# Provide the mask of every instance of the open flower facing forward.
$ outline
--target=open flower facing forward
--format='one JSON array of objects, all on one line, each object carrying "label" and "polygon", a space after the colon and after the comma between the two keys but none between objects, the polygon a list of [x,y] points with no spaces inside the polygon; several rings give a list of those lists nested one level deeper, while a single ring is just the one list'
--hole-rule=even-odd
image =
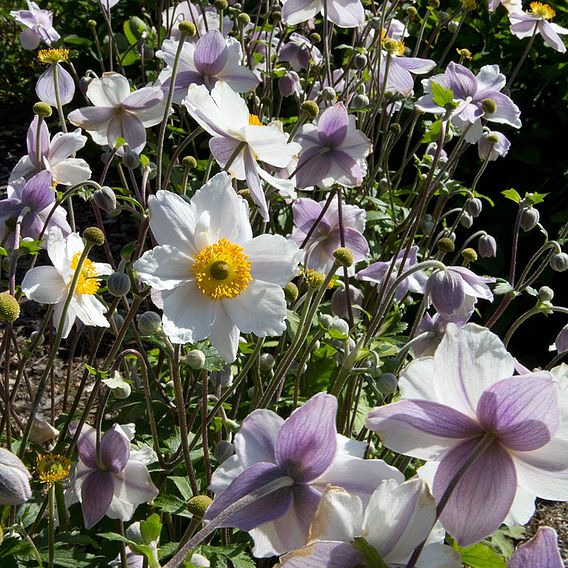
[{"label": "open flower facing forward", "polygon": [[566,53],[566,47],[560,35],[568,34],[568,29],[562,27],[554,23],[550,22],[556,15],[555,11],[550,5],[539,2],[530,2],[530,12],[525,12],[520,9],[509,10],[509,17],[511,24],[511,33],[519,38],[523,38],[530,37],[537,33],[541,35],[546,45],[561,53]]},{"label": "open flower facing forward", "polygon": [[199,125],[212,135],[209,145],[212,154],[221,167],[225,167],[236,179],[247,181],[253,200],[258,206],[264,221],[268,220],[268,207],[265,195],[261,185],[261,178],[273,187],[277,189],[286,197],[295,197],[294,186],[290,181],[279,179],[269,174],[258,162],[263,162],[277,169],[286,168],[295,155],[299,152],[300,147],[296,142],[289,143],[287,135],[275,125],[262,125],[257,116],[250,114],[245,101],[224,81],[218,81],[210,93],[204,85],[190,85],[187,97],[182,102]]},{"label": "open flower facing forward", "polygon": [[363,24],[365,19],[363,6],[360,0],[282,0],[282,19],[286,24],[291,26],[308,21],[320,13],[329,20],[339,27],[344,28],[352,28],[357,27]]},{"label": "open flower facing forward", "polygon": [[248,213],[248,204],[233,191],[229,174],[221,173],[213,177],[202,189],[197,191],[189,203],[179,196],[167,191],[161,191],[149,199],[150,227],[159,246],[145,253],[135,264],[139,279],[161,293],[163,304],[163,330],[174,343],[195,342],[209,337],[212,343],[227,361],[233,361],[236,356],[240,332],[253,333],[258,336],[279,335],[285,331],[286,304],[283,289],[296,273],[301,254],[297,246],[281,236],[264,234],[253,238]]},{"label": "open flower facing forward", "polygon": [[464,132],[465,140],[470,143],[476,143],[483,134],[482,119],[491,122],[510,125],[515,128],[521,128],[520,110],[510,98],[501,92],[506,83],[506,78],[499,70],[498,65],[484,65],[476,76],[468,69],[462,65],[450,62],[443,74],[436,75],[423,81],[425,95],[416,102],[416,108],[424,112],[442,115],[447,111],[433,101],[432,83],[443,86],[452,90],[454,102],[458,104],[452,114],[452,124]]},{"label": "open flower facing forward", "polygon": [[90,528],[100,521],[105,515],[113,519],[130,520],[137,506],[152,500],[158,495],[158,490],[152,481],[145,463],[145,452],[133,452],[129,446],[134,433],[131,425],[115,425],[100,437],[100,447],[97,452],[97,443],[96,430],[88,425],[83,426],[77,442],[79,461],[74,480],[74,489],[82,507],[85,527]]},{"label": "open flower facing forward", "polygon": [[229,517],[225,526],[237,527],[250,533],[255,542],[254,556],[265,557],[280,554],[304,546],[308,538],[308,530],[327,484],[340,486],[363,499],[365,505],[370,496],[384,479],[404,480],[401,473],[381,460],[363,460],[366,443],[350,440],[338,434],[336,427],[337,400],[332,396],[320,392],[285,420],[270,410],[256,410],[245,419],[235,439],[236,454],[224,462],[213,474],[211,488],[217,495],[206,514],[206,520],[213,518],[234,502],[276,480],[282,480],[282,488],[260,499]]},{"label": "open flower facing forward", "polygon": [[430,542],[424,548],[416,565],[417,568],[461,568],[460,555],[448,546],[441,544],[444,536],[443,531],[431,530],[436,518],[435,503],[423,480],[415,479],[400,484],[392,478],[381,482],[372,495],[366,509],[360,498],[339,487],[329,486],[323,495],[310,528],[310,541],[307,546],[283,556],[278,567],[283,568],[352,568],[368,566],[363,554],[352,545],[356,538],[363,538],[378,554],[386,568],[401,568],[406,564],[414,548],[424,541]]},{"label": "open flower facing forward", "polygon": [[[325,201],[318,203],[308,198],[301,198],[296,200],[293,205],[294,230],[289,238],[301,247],[310,232],[312,234],[304,246],[305,254],[304,263],[305,267],[325,273],[331,268],[335,260],[333,254],[334,250],[341,246],[341,228],[339,220],[338,198],[335,197],[318,223]],[[363,234],[365,229],[366,215],[365,210],[353,205],[342,204],[342,219],[344,243],[353,253],[354,264],[364,259],[369,255],[369,246]]]},{"label": "open flower facing forward", "polygon": [[71,228],[67,222],[66,217],[67,213],[61,206],[57,206],[48,221],[49,216],[53,209],[56,197],[53,185],[53,177],[50,171],[42,171],[30,177],[27,183],[22,177],[13,181],[7,186],[7,198],[0,201],[0,240],[5,246],[12,248],[15,244],[15,235],[16,225],[20,220],[19,235],[22,238],[38,239],[44,228],[46,221],[49,227],[57,227],[66,235],[71,232]]},{"label": "open flower facing forward", "polygon": [[[21,286],[27,297],[39,303],[54,305],[54,326],[59,328],[65,302],[79,261],[84,249],[84,243],[78,233],[70,233],[66,239],[59,227],[53,227],[47,234],[47,251],[53,266],[41,266],[33,268],[26,273]],[[67,310],[65,319],[62,324],[63,338],[68,336],[77,317],[87,326],[109,327],[109,323],[104,314],[107,310],[103,303],[97,299],[96,294],[101,284],[101,276],[110,274],[113,270],[109,264],[93,262],[87,258],[82,266],[74,293]]]},{"label": "open flower facing forward", "polygon": [[438,503],[463,466],[469,463],[450,495],[440,519],[445,529],[464,546],[477,542],[494,532],[508,518],[530,515],[534,508],[534,497],[568,501],[568,417],[559,404],[558,386],[548,371],[514,376],[515,362],[498,337],[485,328],[470,323],[459,329],[451,323],[434,356],[415,359],[402,372],[399,383],[403,400],[372,410],[367,419],[368,427],[378,433],[386,446],[400,453],[426,460],[424,476],[432,479],[432,492]]},{"label": "open flower facing forward", "polygon": [[83,148],[87,140],[81,133],[80,129],[67,133],[58,132],[50,139],[49,130],[44,120],[41,124],[38,137],[38,116],[32,120],[27,132],[27,155],[21,158],[12,171],[9,178],[11,182],[22,177],[27,179],[34,174],[47,169],[53,176],[54,181],[59,184],[68,185],[76,184],[91,178],[91,170],[87,162],[83,159],[72,157],[77,151]]},{"label": "open flower facing forward", "polygon": [[[239,93],[253,90],[260,82],[250,69],[242,64],[242,52],[240,44],[235,38],[226,38],[217,30],[211,30],[200,37],[196,44],[184,42],[179,60],[179,66],[175,81],[174,101],[180,103],[187,93],[190,84],[204,85],[209,89],[213,88],[218,80],[223,80],[235,91]],[[161,74],[159,78],[165,91],[169,89],[172,68],[174,63],[179,44],[176,40],[166,39],[156,56],[166,62],[168,66]]]},{"label": "open flower facing forward", "polygon": [[[70,113],[68,118],[71,123],[88,131],[94,142],[100,145],[107,145],[113,148],[118,138],[123,138],[132,150],[139,153],[146,145],[146,128],[159,124],[163,119],[166,101],[164,93],[160,87],[145,87],[130,93],[130,86],[127,78],[115,72],[103,73],[102,78],[93,79],[89,84],[86,95],[94,106],[81,108]],[[122,147],[118,153],[124,153]]]},{"label": "open flower facing forward", "polygon": [[300,143],[302,151],[296,172],[297,187],[304,188],[313,186],[328,187],[336,183],[343,186],[350,187],[360,186],[367,171],[366,157],[371,151],[372,146],[369,139],[359,130],[355,126],[355,117],[348,114],[343,103],[338,103],[326,109],[320,116],[317,125],[305,124],[299,129],[295,139]]},{"label": "open flower facing forward", "polygon": [[60,39],[60,34],[54,29],[52,24],[53,20],[51,11],[41,9],[35,2],[28,0],[28,10],[11,11],[10,15],[19,23],[27,28],[20,33],[20,38],[23,48],[29,50],[35,50],[41,42],[50,45]]}]

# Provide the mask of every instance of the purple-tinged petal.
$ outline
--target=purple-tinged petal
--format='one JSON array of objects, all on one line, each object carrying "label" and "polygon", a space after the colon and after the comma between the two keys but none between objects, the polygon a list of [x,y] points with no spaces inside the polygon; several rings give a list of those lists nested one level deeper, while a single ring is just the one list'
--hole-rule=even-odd
[{"label": "purple-tinged petal", "polygon": [[155,87],[144,87],[128,95],[124,100],[121,105],[124,109],[135,113],[139,111],[147,110],[159,104],[164,97],[164,93],[162,89]]},{"label": "purple-tinged petal", "polygon": [[17,218],[22,210],[23,206],[21,201],[15,198],[9,198],[0,200],[0,218],[4,220],[13,218]]},{"label": "purple-tinged petal", "polygon": [[22,193],[22,204],[30,208],[32,211],[39,212],[55,202],[55,194],[52,188],[53,178],[51,172],[44,170],[33,176],[26,184]]},{"label": "purple-tinged petal", "polygon": [[558,545],[558,537],[556,531],[549,527],[540,527],[534,537],[516,550],[507,563],[507,568],[527,568],[531,567],[546,568],[563,568],[564,564],[560,552]]},{"label": "purple-tinged petal", "polygon": [[257,164],[247,146],[243,151],[245,176],[251,192],[251,196],[254,202],[258,207],[263,221],[268,221],[269,217],[268,210],[268,206],[264,192],[262,188]]},{"label": "purple-tinged petal", "polygon": [[114,116],[116,109],[112,107],[86,107],[72,111],[68,116],[69,121],[73,124],[89,131],[93,130],[96,131],[102,130]]},{"label": "purple-tinged petal", "polygon": [[358,262],[367,258],[369,254],[369,246],[364,236],[358,231],[349,227],[344,227],[344,232],[345,246],[352,250],[354,263]]},{"label": "purple-tinged petal", "polygon": [[308,149],[300,155],[297,169],[295,174],[297,187],[300,189],[317,185],[320,186],[327,175],[331,165],[329,152],[324,150],[320,147],[316,146]]},{"label": "purple-tinged petal", "polygon": [[31,212],[24,216],[21,225],[21,237],[27,238],[37,239],[41,233],[44,227],[45,220],[35,213]]},{"label": "purple-tinged petal", "polygon": [[347,110],[343,103],[338,103],[327,109],[321,114],[317,125],[318,131],[318,137],[322,145],[334,148],[340,145],[344,140],[347,134],[349,123]]},{"label": "purple-tinged petal", "polygon": [[[96,433],[95,429],[88,425],[83,425],[81,432],[77,441],[77,448],[80,460],[88,467],[92,469],[98,469],[96,458]],[[73,427],[71,430],[74,435],[76,427],[76,423],[71,426]]]},{"label": "purple-tinged petal", "polygon": [[239,528],[246,531],[251,530],[263,524],[277,519],[285,514],[293,503],[292,480],[275,465],[263,462],[251,466],[233,480],[227,489],[217,496],[206,512],[205,520],[211,520],[240,499],[254,492],[279,479],[284,483],[288,480],[288,485],[276,490],[268,495],[255,501],[229,517],[222,526]]},{"label": "purple-tinged petal", "polygon": [[434,402],[419,400],[406,400],[373,409],[369,414],[367,420],[367,427],[379,434],[385,446],[398,452],[425,459],[433,459],[447,449],[457,444],[464,439],[481,435],[483,431],[478,423],[460,412],[450,407]]},{"label": "purple-tinged petal", "polygon": [[336,149],[328,154],[328,159],[331,160],[331,170],[328,177],[332,177],[338,184],[348,187],[355,187],[361,185],[364,176],[366,172],[366,166],[364,160],[362,162],[364,169],[361,166],[359,162],[354,160],[348,153],[340,149]]},{"label": "purple-tinged petal", "polygon": [[40,45],[41,37],[35,29],[25,29],[20,33],[19,37],[23,48],[27,50],[34,50]]},{"label": "purple-tinged petal", "polygon": [[276,464],[296,480],[308,482],[322,475],[330,466],[335,456],[337,447],[337,434],[336,423],[337,401],[335,397],[321,393],[312,398],[300,408],[294,411],[281,428],[276,442],[275,453]]},{"label": "purple-tinged petal", "polygon": [[396,60],[397,65],[401,66],[408,71],[415,74],[424,74],[429,72],[436,66],[436,62],[432,60],[415,57],[397,57]]},{"label": "purple-tinged petal", "polygon": [[286,0],[282,8],[282,20],[288,25],[292,26],[309,20],[322,10],[322,4],[321,0]]},{"label": "purple-tinged petal", "polygon": [[128,462],[130,455],[130,442],[121,429],[116,424],[102,436],[100,445],[101,460],[106,469],[114,473],[122,471]]},{"label": "purple-tinged petal", "polygon": [[332,541],[318,541],[307,546],[284,555],[280,560],[279,568],[354,568],[357,566],[364,565],[364,560],[360,552],[355,549],[351,544],[347,543]]},{"label": "purple-tinged petal", "polygon": [[[405,96],[410,96],[414,87],[414,79],[408,70],[398,64],[399,60],[405,58],[391,58],[388,68],[388,76],[385,91],[393,93],[397,92],[402,94]],[[381,86],[384,84],[385,78],[384,76],[387,63],[385,57],[381,61],[381,72],[379,78]]]},{"label": "purple-tinged petal", "polygon": [[552,439],[560,424],[560,410],[558,402],[558,389],[548,373],[536,373],[526,376],[517,376],[501,380],[485,391],[480,398],[477,408],[477,415],[480,422],[486,430],[494,432],[502,444],[515,451],[530,451],[542,447]]},{"label": "purple-tinged petal", "polygon": [[545,45],[550,47],[561,53],[566,53],[566,47],[562,39],[557,32],[552,26],[549,22],[543,21],[539,25],[539,31],[543,38]]},{"label": "purple-tinged petal", "polygon": [[520,118],[521,111],[517,105],[507,96],[502,93],[494,92],[489,96],[496,104],[496,110],[492,113],[485,112],[484,118],[489,121],[502,124],[507,124],[515,128],[520,128],[522,125]]},{"label": "purple-tinged petal", "polygon": [[201,37],[197,42],[194,54],[194,63],[196,68],[200,73],[211,77],[215,76],[223,70],[228,58],[228,51],[226,42],[222,34],[217,30],[211,30]]},{"label": "purple-tinged petal", "polygon": [[[443,527],[463,546],[468,546],[481,540],[495,531],[507,516],[515,496],[517,484],[515,466],[511,457],[497,442],[493,442],[466,471],[454,489],[440,517]],[[435,475],[433,486],[433,493],[438,503],[446,489],[480,442],[481,438],[476,438],[462,443],[450,450],[441,461]]]},{"label": "purple-tinged petal", "polygon": [[[311,229],[321,214],[322,206],[312,199],[306,198],[300,198],[293,202],[292,206],[294,225],[303,232],[307,234]],[[318,225],[318,228],[322,227],[326,233],[330,227],[324,216]]]},{"label": "purple-tinged petal", "polygon": [[274,450],[278,433],[284,422],[282,418],[270,410],[261,409],[253,412],[244,420],[239,431],[235,437],[235,445],[237,454],[245,468],[255,463],[262,462],[274,463]]},{"label": "purple-tinged petal", "polygon": [[113,498],[114,490],[114,483],[112,473],[105,471],[96,470],[89,473],[83,481],[81,489],[81,501],[85,526],[88,530],[96,524],[104,517],[110,506]]},{"label": "purple-tinged petal", "polygon": [[75,91],[75,85],[72,76],[58,63],[48,66],[46,71],[40,75],[36,84],[36,93],[39,99],[53,107],[57,107],[57,99],[55,89],[55,75],[54,70],[57,65],[58,77],[59,97],[62,105],[68,104],[73,98]]},{"label": "purple-tinged petal", "polygon": [[[26,138],[28,155],[35,167],[38,167],[36,160],[38,140],[37,135],[39,117],[35,115],[28,129]],[[40,128],[39,138],[40,156],[43,157],[47,155],[49,148],[50,139],[49,132],[46,122],[43,119]]]},{"label": "purple-tinged petal", "polygon": [[[124,138],[130,149],[136,153],[140,153],[146,144],[146,131],[141,121],[135,116],[126,112],[118,112],[109,123],[107,133],[109,146],[114,147],[116,140],[120,137]],[[117,153],[124,154],[124,148],[120,148]]]},{"label": "purple-tinged petal", "polygon": [[429,279],[430,293],[432,302],[437,311],[441,313],[450,315],[459,310],[463,304],[465,299],[465,293],[463,281],[460,275],[448,270],[440,270],[431,275]]},{"label": "purple-tinged petal", "polygon": [[476,93],[477,89],[477,82],[475,77],[472,72],[462,65],[450,62],[445,72],[449,85],[453,92],[455,99],[460,99],[464,100],[469,96],[473,97]]}]

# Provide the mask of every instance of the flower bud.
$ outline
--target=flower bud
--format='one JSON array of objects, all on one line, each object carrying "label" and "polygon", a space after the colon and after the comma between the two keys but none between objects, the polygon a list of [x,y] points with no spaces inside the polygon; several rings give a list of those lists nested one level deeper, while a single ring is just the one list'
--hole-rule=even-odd
[{"label": "flower bud", "polygon": [[285,297],[288,303],[292,303],[296,301],[298,297],[299,293],[299,291],[297,287],[294,283],[290,282],[283,288]]},{"label": "flower bud", "polygon": [[329,329],[332,329],[338,331],[344,335],[344,336],[348,336],[349,334],[349,326],[348,322],[343,319],[339,318],[335,318],[331,323],[331,325],[329,325]]},{"label": "flower bud", "polygon": [[212,499],[206,495],[198,495],[191,498],[188,502],[188,510],[194,517],[202,519],[212,502]]},{"label": "flower bud", "polygon": [[352,312],[355,319],[359,319],[360,313],[359,307],[361,308],[363,296],[360,290],[350,285],[349,290],[349,301],[346,288],[341,288],[334,291],[331,301],[331,306],[333,314],[339,317],[346,318],[349,316],[348,304],[348,300],[353,308]]},{"label": "flower bud", "polygon": [[146,311],[139,316],[137,324],[139,331],[144,335],[148,336],[152,335],[157,332],[160,328],[162,324],[161,317],[156,312],[150,311]]},{"label": "flower bud", "polygon": [[182,159],[182,164],[185,169],[189,171],[193,169],[197,166],[197,161],[195,157],[190,155],[186,156]]},{"label": "flower bud", "polygon": [[490,98],[489,98],[482,100],[482,107],[486,114],[491,114],[495,113],[497,109],[497,105],[495,100]]},{"label": "flower bud", "polygon": [[376,17],[371,18],[370,23],[371,28],[375,31],[382,31],[383,29],[383,25],[382,20],[380,17],[374,16]]},{"label": "flower bud", "polygon": [[543,286],[539,288],[538,293],[538,297],[540,301],[545,302],[549,302],[553,299],[554,295],[554,291],[550,287],[546,286]]},{"label": "flower bud", "polygon": [[321,91],[321,95],[323,100],[327,102],[334,102],[336,99],[337,95],[335,90],[334,88],[330,86],[325,86]]},{"label": "flower bud", "polygon": [[473,224],[473,217],[468,213],[464,211],[460,217],[460,224],[465,228],[470,228]]},{"label": "flower bud", "polygon": [[527,207],[522,210],[520,218],[520,227],[526,232],[532,230],[538,223],[540,218],[540,214],[538,210],[531,206],[532,207]]},{"label": "flower bud", "polygon": [[563,272],[568,270],[568,253],[561,252],[554,255],[550,259],[549,263],[552,269],[557,272]]},{"label": "flower bud", "polygon": [[100,246],[104,244],[105,240],[105,236],[102,230],[97,227],[87,227],[83,233],[83,237],[88,244],[95,246]]},{"label": "flower bud", "polygon": [[318,318],[320,323],[325,329],[329,329],[332,323],[334,322],[335,318],[332,316],[328,314],[322,314]]},{"label": "flower bud", "polygon": [[213,452],[214,456],[220,464],[223,462],[233,455],[234,455],[235,451],[235,447],[232,443],[225,440],[222,440],[215,445]]},{"label": "flower bud", "polygon": [[282,15],[280,10],[275,10],[271,12],[270,17],[273,23],[275,23],[275,24],[280,22],[282,18]]},{"label": "flower bud", "polygon": [[555,340],[555,347],[558,353],[564,353],[568,351],[568,325],[565,325],[558,334]]},{"label": "flower bud", "polygon": [[321,42],[321,38],[320,34],[316,32],[312,32],[310,35],[310,41],[315,44]]},{"label": "flower bud", "polygon": [[417,9],[413,6],[410,6],[406,8],[406,13],[409,18],[413,19],[417,17],[418,13]]},{"label": "flower bud", "polygon": [[183,362],[187,365],[192,369],[197,370],[202,369],[205,364],[206,360],[205,354],[201,350],[197,349],[193,349],[186,354],[183,358]]},{"label": "flower bud", "polygon": [[478,258],[477,252],[472,248],[467,247],[463,250],[461,254],[463,259],[468,263],[473,262],[475,262]]},{"label": "flower bud", "polygon": [[230,365],[227,364],[222,370],[218,371],[212,372],[210,376],[210,379],[215,388],[219,388],[226,387],[231,385],[233,381],[233,373]]},{"label": "flower bud", "polygon": [[430,293],[433,304],[437,311],[444,315],[451,315],[460,309],[465,300],[465,291],[462,278],[453,271],[445,270],[440,270],[433,273],[429,278],[428,284],[430,288]]},{"label": "flower bud", "polygon": [[129,277],[127,274],[120,272],[114,272],[109,275],[107,282],[107,287],[109,291],[113,296],[120,297],[126,296],[129,292],[131,288],[131,282]]},{"label": "flower bud", "polygon": [[36,346],[39,346],[44,344],[45,340],[45,335],[40,333],[38,330],[35,330],[30,334],[29,341],[32,344],[37,341]]},{"label": "flower bud", "polygon": [[276,361],[272,354],[268,353],[262,353],[259,358],[259,366],[262,371],[269,371],[273,369],[275,365]]},{"label": "flower bud", "polygon": [[0,293],[0,321],[13,322],[19,317],[20,313],[20,307],[18,301],[8,292]]},{"label": "flower bud", "polygon": [[118,400],[123,400],[127,399],[130,395],[132,391],[131,385],[125,381],[121,385],[116,387],[112,389],[112,393],[114,397]]},{"label": "flower bud", "polygon": [[353,262],[353,252],[347,247],[338,247],[333,251],[333,255],[336,261],[339,266],[348,267],[352,266]]},{"label": "flower bud", "polygon": [[117,207],[117,202],[116,197],[114,191],[110,187],[106,186],[102,186],[101,188],[96,190],[93,194],[93,199],[96,205],[102,210],[108,213],[112,213],[116,211]]},{"label": "flower bud", "polygon": [[443,237],[438,240],[436,244],[438,249],[442,252],[453,252],[455,249],[455,245],[452,239],[448,237]]},{"label": "flower bud", "polygon": [[124,317],[120,314],[115,312],[111,317],[113,323],[117,330],[120,330],[124,324]]},{"label": "flower bud", "polygon": [[228,1],[226,0],[215,0],[213,4],[216,9],[221,11],[222,10],[226,10],[228,7]]},{"label": "flower bud", "polygon": [[237,17],[237,21],[239,25],[243,27],[249,24],[251,20],[249,15],[245,12],[241,12]]},{"label": "flower bud", "polygon": [[398,382],[396,376],[392,373],[382,373],[376,380],[376,385],[379,390],[382,394],[387,396],[393,394],[396,390],[398,386]]},{"label": "flower bud", "polygon": [[6,449],[0,448],[0,504],[5,505],[19,505],[29,500],[31,496],[31,488],[29,482],[31,475],[19,458]]},{"label": "flower bud", "polygon": [[282,96],[285,97],[291,96],[299,93],[301,88],[299,75],[294,71],[290,71],[279,79],[278,84],[279,91]]},{"label": "flower bud", "polygon": [[38,102],[33,105],[33,112],[38,116],[43,118],[47,118],[51,116],[52,112],[51,106],[44,102]]},{"label": "flower bud", "polygon": [[125,166],[129,169],[134,170],[139,166],[140,162],[139,155],[132,150],[129,149],[125,151],[122,159]]},{"label": "flower bud", "polygon": [[366,55],[362,53],[357,53],[354,58],[354,66],[358,69],[362,69],[366,68],[368,63],[368,59]]},{"label": "flower bud", "polygon": [[471,198],[466,201],[464,208],[466,212],[470,215],[475,218],[479,216],[482,210],[482,201],[478,198]]},{"label": "flower bud", "polygon": [[368,107],[370,103],[368,96],[363,94],[358,94],[353,97],[350,107],[354,110],[360,110]]},{"label": "flower bud", "polygon": [[481,236],[478,241],[478,249],[479,255],[483,258],[492,258],[496,256],[497,252],[497,244],[495,238],[492,236],[487,234]]},{"label": "flower bud", "polygon": [[194,36],[196,33],[196,28],[194,24],[193,23],[186,20],[183,20],[178,24],[178,28],[181,33],[190,38]]},{"label": "flower bud", "polygon": [[319,109],[318,104],[311,100],[306,100],[301,105],[301,111],[305,114],[312,119],[317,117],[319,113]]},{"label": "flower bud", "polygon": [[447,28],[450,33],[455,34],[459,29],[459,22],[454,20],[453,20],[448,23]]}]

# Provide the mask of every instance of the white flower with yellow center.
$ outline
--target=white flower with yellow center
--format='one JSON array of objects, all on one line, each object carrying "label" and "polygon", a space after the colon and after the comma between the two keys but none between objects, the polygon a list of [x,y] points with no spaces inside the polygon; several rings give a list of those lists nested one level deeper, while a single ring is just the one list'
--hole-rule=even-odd
[{"label": "white flower with yellow center", "polygon": [[[78,233],[71,233],[65,238],[58,227],[53,227],[47,234],[47,251],[53,266],[39,266],[28,271],[23,280],[21,288],[28,298],[39,303],[54,305],[54,324],[57,328],[60,324],[64,305],[85,245]],[[112,273],[110,264],[94,262],[87,258],[83,262],[74,293],[69,305],[63,325],[63,339],[68,336],[76,318],[88,326],[109,327],[109,323],[105,316],[106,308],[102,302],[95,297],[101,285],[100,277]]]},{"label": "white flower with yellow center", "polygon": [[253,238],[246,201],[237,195],[231,186],[230,176],[224,172],[215,176],[188,201],[170,191],[160,191],[149,199],[150,227],[159,246],[145,253],[134,265],[140,280],[159,292],[163,305],[163,329],[172,342],[180,344],[194,342],[208,338],[226,361],[233,361],[236,356],[240,332],[254,334],[258,336],[280,335],[285,331],[286,304],[282,287],[286,285],[296,273],[302,254],[298,247],[281,236],[264,234]]}]

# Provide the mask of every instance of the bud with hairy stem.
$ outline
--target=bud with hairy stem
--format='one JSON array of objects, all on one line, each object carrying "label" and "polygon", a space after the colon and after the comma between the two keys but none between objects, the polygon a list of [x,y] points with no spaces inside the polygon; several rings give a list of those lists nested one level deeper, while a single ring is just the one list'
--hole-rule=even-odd
[{"label": "bud with hairy stem", "polygon": [[540,219],[540,214],[536,208],[532,207],[533,206],[524,208],[521,212],[520,221],[520,226],[523,230],[523,231],[527,232],[535,228],[538,223]]},{"label": "bud with hairy stem", "polygon": [[87,227],[83,233],[83,237],[88,244],[95,246],[100,246],[104,244],[105,240],[105,236],[102,230],[97,227]]},{"label": "bud with hairy stem", "polygon": [[93,193],[93,200],[98,207],[102,210],[108,213],[114,213],[117,208],[117,201],[116,196],[114,192],[110,187],[106,186],[102,186]]},{"label": "bud with hairy stem", "polygon": [[194,24],[193,23],[186,20],[182,20],[178,25],[178,28],[181,33],[190,38],[196,35],[196,28]]},{"label": "bud with hairy stem", "polygon": [[38,102],[33,105],[33,113],[42,118],[49,118],[52,114],[52,110],[50,105],[44,102]]},{"label": "bud with hairy stem", "polygon": [[486,234],[479,237],[478,243],[478,249],[479,255],[483,258],[492,258],[496,256],[497,252],[497,246],[496,239],[490,235]]},{"label": "bud with hairy stem", "polygon": [[139,316],[137,324],[140,332],[144,335],[150,336],[160,329],[162,323],[161,318],[156,312],[150,311],[146,311]]},{"label": "bud with hairy stem", "polygon": [[561,252],[554,255],[550,259],[549,263],[552,269],[557,272],[563,272],[568,270],[568,253]]},{"label": "bud with hairy stem", "polygon": [[316,118],[319,113],[319,109],[318,104],[311,100],[306,100],[301,105],[301,111],[305,114],[310,118]]}]

